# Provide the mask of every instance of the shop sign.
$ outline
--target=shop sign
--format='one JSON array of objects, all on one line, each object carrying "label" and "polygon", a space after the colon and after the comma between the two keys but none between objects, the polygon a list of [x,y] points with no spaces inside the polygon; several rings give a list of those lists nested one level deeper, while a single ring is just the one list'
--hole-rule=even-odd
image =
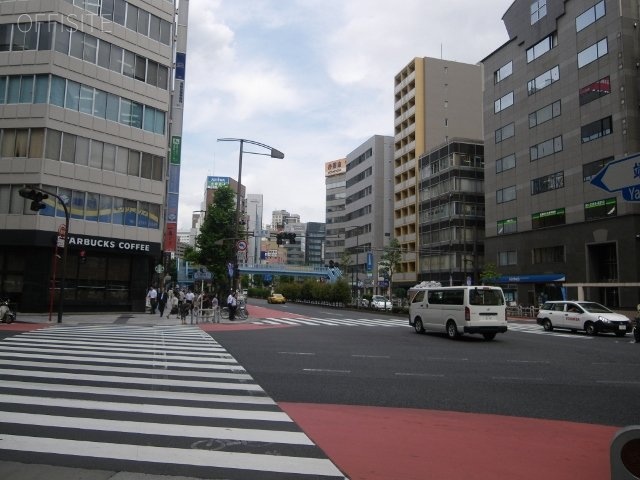
[{"label": "shop sign", "polygon": [[91,248],[99,250],[105,250],[120,253],[131,253],[154,254],[159,252],[159,244],[151,242],[138,241],[121,239],[87,236],[71,235],[69,237],[69,246],[74,247]]}]

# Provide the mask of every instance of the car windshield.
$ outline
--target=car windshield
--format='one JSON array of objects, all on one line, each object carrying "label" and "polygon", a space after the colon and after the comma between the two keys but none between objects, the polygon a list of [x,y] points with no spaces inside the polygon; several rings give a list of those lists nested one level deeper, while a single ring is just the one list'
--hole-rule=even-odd
[{"label": "car windshield", "polygon": [[385,302],[388,301],[385,297],[381,296],[373,296],[372,299],[372,301],[381,301]]},{"label": "car windshield", "polygon": [[590,313],[611,313],[612,311],[606,307],[600,304],[593,302],[586,302],[578,304],[586,311]]}]

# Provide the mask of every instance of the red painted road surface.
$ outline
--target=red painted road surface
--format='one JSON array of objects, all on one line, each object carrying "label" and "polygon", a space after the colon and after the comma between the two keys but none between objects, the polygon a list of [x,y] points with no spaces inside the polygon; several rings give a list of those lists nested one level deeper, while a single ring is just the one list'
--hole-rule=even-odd
[{"label": "red painted road surface", "polygon": [[314,404],[279,403],[279,405],[332,460],[351,480],[602,480],[610,478],[609,455],[610,442],[618,428],[614,427],[535,419],[427,410]]}]

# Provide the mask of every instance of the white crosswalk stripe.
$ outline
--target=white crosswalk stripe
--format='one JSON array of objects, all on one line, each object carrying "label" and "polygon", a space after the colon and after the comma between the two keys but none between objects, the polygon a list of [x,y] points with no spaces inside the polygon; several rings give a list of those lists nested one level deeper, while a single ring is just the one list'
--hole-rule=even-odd
[{"label": "white crosswalk stripe", "polygon": [[564,331],[556,331],[548,332],[543,329],[543,327],[534,323],[528,323],[526,324],[509,322],[508,327],[509,331],[513,331],[543,335],[577,339],[590,339],[594,338],[584,335],[576,334]]},{"label": "white crosswalk stripe", "polygon": [[359,318],[321,318],[307,317],[301,318],[281,317],[279,318],[272,317],[261,319],[249,322],[258,325],[283,325],[316,326],[356,326],[361,327],[365,326],[370,327],[409,327],[408,319],[390,318],[379,318],[373,319]]},{"label": "white crosswalk stripe", "polygon": [[314,443],[277,405],[230,354],[210,336],[193,326],[155,327],[136,327],[123,325],[93,326],[59,326],[20,334],[0,340],[0,460],[169,475],[252,480],[264,479],[303,480],[308,478],[341,479],[346,478]]}]

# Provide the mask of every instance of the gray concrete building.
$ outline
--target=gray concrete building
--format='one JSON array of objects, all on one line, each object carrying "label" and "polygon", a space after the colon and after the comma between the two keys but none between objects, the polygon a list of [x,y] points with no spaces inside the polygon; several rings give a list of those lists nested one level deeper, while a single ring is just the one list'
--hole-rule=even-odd
[{"label": "gray concrete building", "polygon": [[[538,305],[542,300],[581,296],[613,307],[634,306],[639,302],[640,246],[640,205],[624,198],[620,191],[608,191],[591,183],[598,172],[611,162],[640,152],[639,99],[638,95],[640,47],[638,28],[639,16],[637,2],[606,0],[516,0],[502,17],[510,39],[484,59],[484,96],[486,223],[486,261],[496,263],[500,283],[512,301],[525,305]],[[628,182],[637,184],[631,163]],[[577,289],[578,284],[589,284],[585,289]]]},{"label": "gray concrete building", "polygon": [[434,281],[446,285],[480,284],[479,278],[484,266],[484,214],[485,206],[484,183],[484,146],[481,140],[466,140],[455,138],[419,158],[420,168],[419,197],[419,245],[419,281]]},{"label": "gray concrete building", "polygon": [[340,264],[343,255],[345,242],[343,225],[346,205],[345,203],[346,187],[346,159],[339,159],[325,163],[325,180],[326,198],[325,196],[326,212],[325,218],[326,224],[326,236],[323,254],[325,265],[333,265]]},{"label": "gray concrete building", "polygon": [[[0,290],[25,311],[46,311],[60,293],[63,264],[56,252],[57,238],[66,219],[65,206],[69,212],[68,249],[64,295],[66,310],[143,310],[148,285],[157,280],[153,267],[160,262],[166,218],[167,174],[175,35],[175,2],[164,0],[75,2],[71,0],[27,1],[0,1],[0,143]],[[19,196],[19,189],[26,183],[50,192],[42,210],[30,211],[30,202]]]},{"label": "gray concrete building", "polygon": [[385,287],[378,284],[377,270],[381,254],[391,238],[393,222],[393,150],[394,138],[389,136],[375,135],[369,139],[346,156],[345,199],[345,209],[341,228],[345,238],[344,248],[350,255],[350,265],[348,269],[342,268],[343,273],[349,277],[359,296],[386,291]]}]

